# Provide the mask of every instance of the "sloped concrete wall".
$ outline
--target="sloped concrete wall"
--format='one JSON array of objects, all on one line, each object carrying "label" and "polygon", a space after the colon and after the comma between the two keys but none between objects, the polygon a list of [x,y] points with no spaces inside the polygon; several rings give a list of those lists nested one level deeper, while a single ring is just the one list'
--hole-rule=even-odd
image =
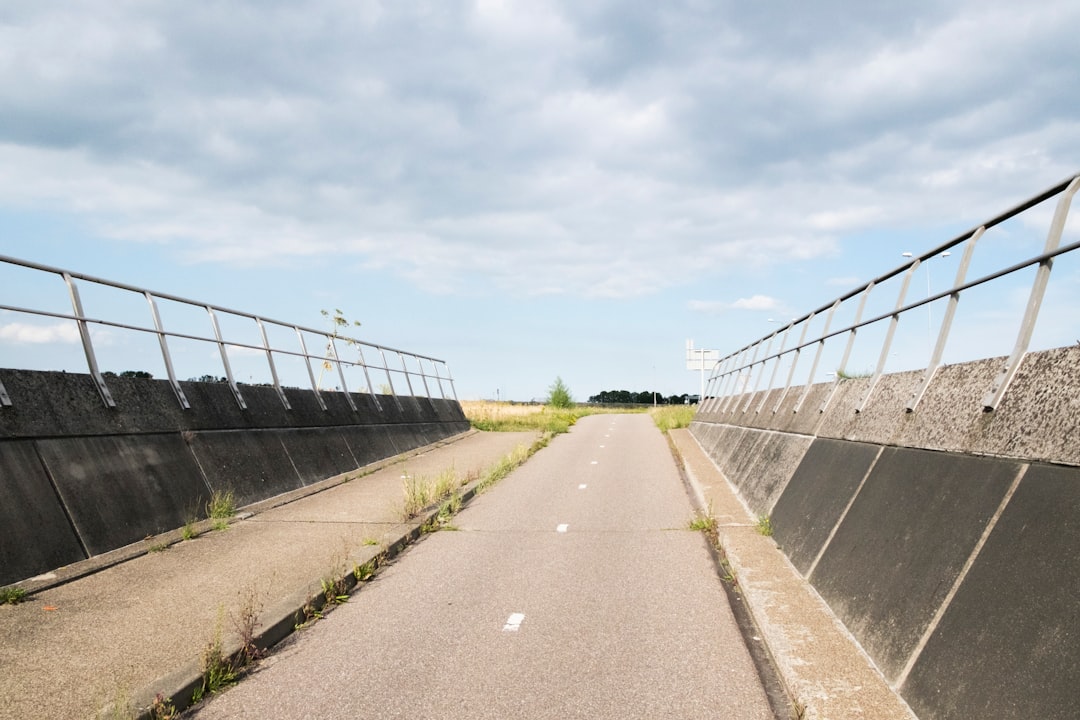
[{"label": "sloped concrete wall", "polygon": [[810,387],[798,413],[792,411],[803,391],[758,393],[717,412],[699,413],[690,429],[755,514],[770,515],[777,543],[855,637],[895,688],[923,720],[980,717],[1013,718],[1072,718],[1075,713],[1075,688],[1080,685],[1080,649],[1075,622],[1080,615],[1080,364],[1080,347],[1029,354],[997,411],[986,413],[981,402],[1003,360],[995,359],[941,368],[915,412],[905,412],[905,404],[922,379],[920,371],[883,377],[864,411],[854,412],[870,381],[859,379]]},{"label": "sloped concrete wall", "polygon": [[0,369],[0,379],[12,399],[12,407],[0,407],[0,585],[8,584],[109,551],[202,518],[207,501],[215,490],[231,490],[243,506],[469,430],[469,424],[456,401],[378,396],[378,405],[369,394],[351,394],[358,410],[352,411],[342,393],[322,393],[328,410],[321,410],[312,391],[285,389],[292,409],[287,410],[272,387],[240,386],[248,409],[240,409],[227,384],[181,383],[192,409],[183,411],[166,381],[120,378],[107,380],[118,407],[105,408],[88,375]]}]

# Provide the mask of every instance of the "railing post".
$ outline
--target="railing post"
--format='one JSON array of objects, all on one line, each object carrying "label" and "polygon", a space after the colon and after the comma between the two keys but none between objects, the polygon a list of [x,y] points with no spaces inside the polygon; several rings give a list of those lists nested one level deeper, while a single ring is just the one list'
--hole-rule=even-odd
[{"label": "railing post", "polygon": [[420,370],[420,374],[425,390],[426,395],[428,399],[432,399],[431,391],[427,379],[427,374],[423,366],[423,362],[421,358],[417,356],[414,356]]},{"label": "railing post", "polygon": [[433,360],[432,362],[432,366],[435,372],[435,376],[440,392],[442,399],[446,399],[445,389],[442,383],[442,379],[441,374],[438,367],[439,363]]},{"label": "railing post", "polygon": [[921,261],[916,259],[905,274],[900,289],[896,306],[889,322],[889,326],[886,335],[875,371],[855,411],[860,414],[865,408],[883,372],[899,320],[899,312],[903,306],[911,280]]},{"label": "railing post", "polygon": [[[958,304],[960,295],[958,291],[954,291],[950,296],[946,310],[931,359],[919,386],[912,394],[905,408],[907,412],[913,412],[921,400],[933,379],[940,365]],[[954,290],[963,284],[977,243],[985,231],[985,226],[980,226],[968,240],[961,260],[953,286]]]},{"label": "railing post", "polygon": [[862,293],[859,304],[843,355],[831,390],[819,408],[819,413],[824,413],[834,397],[841,381],[840,372],[846,371],[856,337],[858,326],[861,321],[869,295],[876,286],[875,281],[871,281]]},{"label": "railing post", "polygon": [[746,348],[738,353],[732,367],[728,372],[728,377],[726,382],[723,387],[723,391],[725,396],[719,411],[722,414],[727,414],[732,404],[737,396],[738,388],[738,380],[741,374],[743,358],[750,349]]},{"label": "railing post", "polygon": [[804,321],[804,326],[798,342],[793,352],[793,356],[791,365],[785,387],[772,411],[774,414],[778,412],[791,387],[800,353],[810,326],[817,314],[812,312]]},{"label": "railing post", "polygon": [[[368,388],[369,394],[380,413],[382,411],[382,407],[377,395],[372,384],[366,361],[364,358],[362,350],[362,346],[358,344],[357,346],[358,354]],[[352,407],[355,411],[355,406]]]},{"label": "railing post", "polygon": [[383,368],[390,388],[391,394],[394,398],[399,410],[403,411],[403,407],[394,387],[385,354],[382,348],[378,348],[381,359],[383,363]]},{"label": "railing post", "polygon": [[818,342],[818,346],[807,381],[804,385],[803,390],[793,409],[793,413],[798,413],[813,384],[814,376],[816,374],[825,345],[825,338],[828,334],[832,319],[836,310],[841,305],[841,300],[837,299],[831,307],[827,315],[821,338]]},{"label": "railing post", "polygon": [[312,388],[318,404],[323,411],[327,411],[327,406],[321,395],[316,378],[310,364],[312,357],[309,353],[302,332],[298,326],[292,326],[297,334]]},{"label": "railing post", "polygon": [[[1053,263],[1053,258],[1048,258],[1040,263],[1013,351],[997,376],[991,389],[984,397],[983,404],[985,412],[995,410],[1008,388],[1028,348],[1046,289]],[[1068,186],[1062,194],[1057,205],[1045,245],[1044,254],[1053,252],[1058,248],[1073,196],[1080,187],[1080,177],[1076,177]]]},{"label": "railing post", "polygon": [[109,390],[99,369],[77,287],[69,273],[63,271],[62,275],[67,286],[72,303],[90,374],[105,405],[110,408],[115,408],[116,404]]},{"label": "railing post", "polygon": [[[782,359],[788,335],[794,324],[790,323],[781,330],[783,334],[778,352],[768,386],[770,393],[775,384],[776,376],[782,363]],[[763,395],[759,404],[754,413],[759,414],[764,408],[767,400],[768,392]]]},{"label": "railing post", "polygon": [[[350,394],[344,374],[343,365],[337,350],[335,336],[327,335],[333,358],[333,363],[337,368],[342,390],[349,406],[356,413],[357,408]],[[378,407],[378,402],[376,398],[376,404]],[[366,373],[366,364],[365,366],[365,375]]]},{"label": "railing post", "polygon": [[457,397],[455,383],[448,365],[445,361],[442,364],[447,373],[446,379],[447,379],[450,385],[453,398],[455,402],[459,402],[458,395]]},{"label": "railing post", "polygon": [[276,391],[286,410],[292,409],[280,383],[273,358],[266,330],[261,318],[255,317],[255,321],[259,329],[263,342],[270,371]]},{"label": "railing post", "polygon": [[222,337],[217,319],[212,307],[208,306],[204,306],[208,313],[210,318],[216,341],[218,345],[223,364],[226,374],[227,381],[240,408],[246,410],[247,406],[240,392],[233,375],[225,344]]},{"label": "railing post", "polygon": [[[761,379],[764,369],[765,364],[763,359],[760,370],[759,368],[757,378],[754,382],[747,395],[746,401],[739,412],[743,415],[748,410],[754,395],[757,391],[757,386]],[[761,346],[760,340],[755,346],[755,351],[748,369],[748,379],[752,378],[753,374],[753,368],[757,361],[758,353]],[[766,345],[764,354],[767,358],[769,353],[775,333],[770,336]]]},{"label": "railing post", "polygon": [[2,381],[0,381],[0,407],[8,407],[12,406],[12,402],[6,390],[3,385]]},{"label": "railing post", "polygon": [[167,344],[166,337],[154,297],[149,291],[144,291],[144,295],[149,304],[165,367],[169,382],[182,408],[186,410],[190,409],[190,405],[176,377]]},{"label": "railing post", "polygon": [[411,381],[410,375],[402,351],[397,351],[398,358],[401,362],[403,370],[403,373],[405,377],[409,391],[410,397],[416,397]]}]

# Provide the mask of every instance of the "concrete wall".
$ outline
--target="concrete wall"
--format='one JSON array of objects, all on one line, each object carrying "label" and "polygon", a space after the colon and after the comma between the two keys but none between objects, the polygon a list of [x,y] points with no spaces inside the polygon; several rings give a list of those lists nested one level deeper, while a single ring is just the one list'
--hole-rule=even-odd
[{"label": "concrete wall", "polygon": [[205,516],[204,505],[215,490],[233,490],[239,506],[255,502],[469,430],[469,424],[456,401],[379,396],[379,408],[369,394],[352,394],[357,411],[352,410],[341,392],[322,393],[328,408],[322,411],[311,390],[285,389],[292,409],[287,411],[272,387],[241,386],[248,408],[241,411],[227,384],[181,383],[192,409],[183,411],[166,381],[119,378],[107,380],[118,407],[105,408],[88,375],[0,369],[0,379],[14,404],[0,408],[0,585],[8,584],[127,545]]},{"label": "concrete wall", "polygon": [[756,515],[770,515],[776,541],[798,571],[805,576],[920,718],[1072,718],[1080,672],[1080,446],[1080,347],[1029,354],[997,412],[983,413],[981,401],[1002,361],[997,359],[942,368],[915,413],[905,413],[904,404],[921,379],[919,371],[883,377],[862,414],[854,411],[870,380],[851,380],[811,387],[798,413],[791,411],[803,390],[791,391],[774,414],[780,390],[743,398],[723,412],[699,413],[690,429]]}]

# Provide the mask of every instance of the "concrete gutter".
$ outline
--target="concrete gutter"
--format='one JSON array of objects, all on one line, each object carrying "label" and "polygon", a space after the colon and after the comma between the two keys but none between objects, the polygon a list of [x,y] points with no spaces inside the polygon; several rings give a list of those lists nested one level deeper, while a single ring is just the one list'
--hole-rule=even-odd
[{"label": "concrete gutter", "polygon": [[756,626],[802,718],[809,720],[915,720],[916,716],[889,684],[809,583],[803,579],[779,549],[774,540],[759,533],[753,515],[688,430],[670,430],[671,439],[701,505],[709,509],[718,522],[718,540]]}]

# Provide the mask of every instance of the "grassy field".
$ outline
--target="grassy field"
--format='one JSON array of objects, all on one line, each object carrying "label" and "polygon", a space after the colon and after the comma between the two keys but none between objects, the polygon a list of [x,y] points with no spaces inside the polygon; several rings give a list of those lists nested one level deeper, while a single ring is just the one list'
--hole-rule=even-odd
[{"label": "grassy field", "polygon": [[623,409],[579,405],[566,409],[558,409],[538,404],[519,404],[508,402],[476,401],[462,401],[461,405],[466,417],[475,429],[487,431],[526,431],[533,430],[557,433],[566,432],[581,417],[596,414],[649,412],[660,429],[664,432],[672,428],[687,427],[692,418],[697,406],[663,406],[651,409],[639,407],[630,407]]}]

